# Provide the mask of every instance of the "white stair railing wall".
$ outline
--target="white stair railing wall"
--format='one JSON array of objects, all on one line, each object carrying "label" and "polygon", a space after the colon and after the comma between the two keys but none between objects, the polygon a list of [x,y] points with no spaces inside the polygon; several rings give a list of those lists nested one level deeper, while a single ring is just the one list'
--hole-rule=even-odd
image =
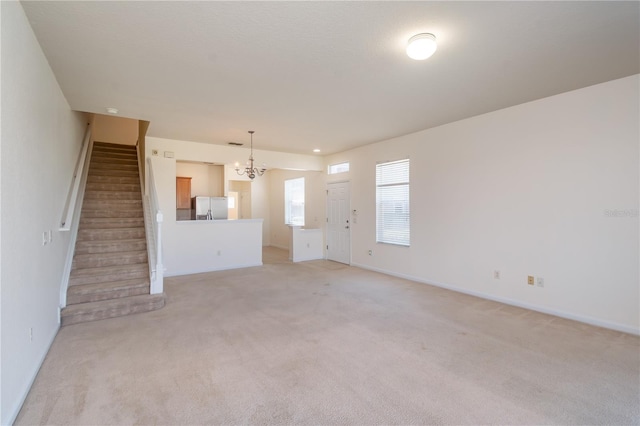
[{"label": "white stair railing wall", "polygon": [[159,205],[151,159],[147,159],[147,178],[145,182],[145,193],[143,199],[143,203],[145,218],[145,225],[147,229],[147,243],[150,262],[150,278],[151,276],[150,294],[156,294],[163,293],[163,286],[164,270],[162,254],[162,231],[163,215],[159,207]]},{"label": "white stair railing wall", "polygon": [[60,310],[66,307],[67,297],[67,292],[70,276],[77,237],[80,217],[84,196],[88,173],[90,159],[93,146],[91,142],[91,126],[88,126],[85,133],[71,184],[70,191],[62,218],[59,230],[62,232],[70,232],[69,245],[61,282],[59,300]]}]

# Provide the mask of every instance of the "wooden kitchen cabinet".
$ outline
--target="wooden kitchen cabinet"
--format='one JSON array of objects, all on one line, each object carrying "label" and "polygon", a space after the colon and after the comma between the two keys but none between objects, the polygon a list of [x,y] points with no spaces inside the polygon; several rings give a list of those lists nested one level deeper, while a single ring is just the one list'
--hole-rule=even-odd
[{"label": "wooden kitchen cabinet", "polygon": [[176,209],[191,209],[191,177],[176,177]]}]

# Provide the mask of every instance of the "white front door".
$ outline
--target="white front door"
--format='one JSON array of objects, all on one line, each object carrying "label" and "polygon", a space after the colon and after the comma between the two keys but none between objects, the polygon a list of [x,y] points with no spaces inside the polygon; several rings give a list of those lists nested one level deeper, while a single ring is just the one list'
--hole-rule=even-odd
[{"label": "white front door", "polygon": [[349,182],[342,182],[328,184],[327,193],[327,259],[341,263],[350,264],[350,201]]}]

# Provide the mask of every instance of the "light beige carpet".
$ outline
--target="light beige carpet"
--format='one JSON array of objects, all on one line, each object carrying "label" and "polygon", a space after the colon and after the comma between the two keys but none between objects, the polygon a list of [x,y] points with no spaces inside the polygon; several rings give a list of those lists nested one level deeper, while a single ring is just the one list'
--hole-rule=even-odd
[{"label": "light beige carpet", "polygon": [[16,424],[327,424],[640,424],[640,338],[594,327],[330,262],[316,261],[294,264],[285,261],[286,253],[270,250],[264,257],[273,263],[260,267],[166,279],[167,305],[159,311],[61,328],[18,418]]}]

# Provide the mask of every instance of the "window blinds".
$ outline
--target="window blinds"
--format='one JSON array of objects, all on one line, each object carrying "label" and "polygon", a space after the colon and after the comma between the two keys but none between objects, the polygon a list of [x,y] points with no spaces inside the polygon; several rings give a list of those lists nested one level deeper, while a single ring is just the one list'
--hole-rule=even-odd
[{"label": "window blinds", "polygon": [[410,246],[410,214],[409,191],[409,159],[383,163],[376,165],[376,232],[377,242]]}]

